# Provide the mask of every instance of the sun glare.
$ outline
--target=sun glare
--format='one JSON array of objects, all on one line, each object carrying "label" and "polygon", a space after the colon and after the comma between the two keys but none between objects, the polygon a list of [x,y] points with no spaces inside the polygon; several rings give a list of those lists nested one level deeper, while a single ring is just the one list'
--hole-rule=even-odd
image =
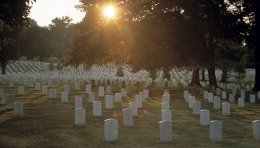
[{"label": "sun glare", "polygon": [[114,19],[116,16],[116,8],[114,6],[110,5],[108,6],[106,6],[103,11],[103,15],[108,19]]}]

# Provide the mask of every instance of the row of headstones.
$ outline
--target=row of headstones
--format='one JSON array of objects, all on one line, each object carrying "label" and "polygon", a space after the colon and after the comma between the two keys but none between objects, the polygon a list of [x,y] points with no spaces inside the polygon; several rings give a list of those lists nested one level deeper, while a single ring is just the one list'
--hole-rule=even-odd
[{"label": "row of headstones", "polygon": [[[123,123],[125,127],[132,127],[133,125],[133,116],[137,116],[137,109],[143,107],[142,104],[149,96],[149,90],[145,89],[144,91],[135,96],[135,102],[130,102],[129,104],[129,108],[126,108],[122,110],[123,114]],[[108,119],[104,120],[104,137],[105,141],[116,141],[118,138],[118,120],[116,119]],[[86,112],[85,108],[82,108],[82,97],[75,97],[75,125],[77,126],[86,124]],[[169,121],[164,120],[159,122],[160,126],[160,140],[163,141],[169,141],[169,136],[166,135],[170,135],[172,134],[168,132],[173,130],[171,130],[171,122]],[[101,116],[101,101],[93,101],[93,116]],[[112,104],[113,104],[112,96],[110,95],[106,95],[106,109],[111,109],[113,108]]]},{"label": "row of headstones", "polygon": [[238,90],[243,89],[249,90],[253,88],[252,87],[254,86],[254,83],[253,83],[250,85],[245,85],[245,83],[240,83],[242,84],[236,83],[225,83],[217,82],[217,86],[218,86],[223,89],[230,89],[231,90],[236,89],[240,89]]},{"label": "row of headstones", "polygon": [[[201,101],[197,100],[196,100],[195,96],[192,96],[192,95],[187,92],[189,91],[184,91],[184,98],[186,102],[187,102],[190,109],[193,109],[193,114],[198,115],[200,114],[201,106]],[[216,110],[220,110],[222,107],[222,114],[225,115],[230,115],[230,103],[226,102],[221,103],[221,101],[220,97],[216,96],[215,96],[212,102],[214,105],[214,109]]]},{"label": "row of headstones", "polygon": [[[229,99],[229,102],[233,103],[235,102],[235,98],[237,93],[236,89],[233,89],[232,93],[228,94],[227,95],[227,91],[222,90],[219,88],[215,88],[210,91],[204,90],[204,88],[200,87],[195,87],[195,90],[199,92],[203,95],[203,98],[208,100],[209,102],[213,103],[214,97],[214,93],[212,92],[215,92],[215,95],[220,97],[225,100],[228,99]],[[240,94],[238,98],[238,104],[240,107],[244,107],[245,105],[244,100],[245,102],[246,95],[246,91],[244,90],[239,90],[240,92]],[[260,99],[260,91],[255,94],[250,94],[249,97],[249,102],[251,103],[255,103],[256,101],[256,99]]]},{"label": "row of headstones", "polygon": [[[42,90],[42,94],[49,94],[48,92],[48,88],[52,85],[45,85],[41,87],[40,83],[39,82],[37,83],[36,81],[35,86],[35,90]],[[18,85],[18,95],[24,95],[25,93],[25,89],[24,85],[20,85],[19,87]],[[100,87],[98,88],[99,90],[99,95],[100,97],[104,97],[105,93],[104,88],[105,90],[105,87]],[[89,94],[91,93],[91,86],[92,88],[91,84],[86,84],[86,93]],[[111,94],[112,92],[112,86],[108,85],[109,86],[106,86],[106,93]],[[55,91],[55,89],[50,89],[50,94],[54,94],[49,97],[53,98],[56,98]],[[64,92],[65,90],[68,94],[70,91],[70,86],[66,84],[65,86],[64,84]],[[75,90],[80,90],[80,84],[76,82],[75,83]],[[126,93],[126,92],[125,88],[122,88],[121,91],[124,97],[125,97]],[[0,89],[0,93],[2,92],[3,94],[3,89]],[[129,89],[128,90],[129,92]]]},{"label": "row of headstones", "polygon": [[[133,126],[133,116],[137,116],[137,108],[142,108],[142,104],[145,100],[145,99],[149,97],[149,91],[150,90],[146,89],[142,92],[138,92],[140,94],[135,96],[135,102],[130,102],[129,104],[129,108],[127,109],[123,109],[124,121],[125,126]],[[14,97],[6,95],[7,94],[1,94],[2,101],[1,102],[6,105],[6,109],[14,109],[14,116],[17,117],[22,117],[23,115],[23,104],[18,102],[14,102]],[[85,109],[83,109],[82,104],[82,97],[78,96],[76,97],[75,98],[75,125],[80,125],[85,122]],[[93,116],[102,116],[101,101],[96,101],[90,100],[93,104]],[[113,109],[113,100],[112,95],[106,95],[106,109]],[[115,96],[115,102],[121,102],[122,97],[121,93],[116,93]],[[56,96],[56,90],[54,89],[50,89],[51,98],[57,97]],[[63,91],[62,96],[62,102],[68,102],[68,93],[66,93],[65,94],[67,94],[67,101],[64,101],[64,93]]]},{"label": "row of headstones", "polygon": [[77,79],[73,81],[71,80],[65,79],[61,79],[62,78],[58,79],[29,79],[13,80],[8,80],[8,87],[14,87],[15,83],[19,84],[20,85],[28,85],[28,87],[35,87],[36,90],[40,90],[41,86],[42,85],[46,85],[49,87],[54,87],[55,85],[66,84],[74,82],[75,90],[80,90],[83,85],[87,83],[87,84],[91,84],[93,86],[108,86],[106,85],[114,86],[125,87],[126,85],[130,85],[135,83],[136,81],[129,80],[113,79],[106,79],[98,80],[100,79],[95,79],[89,80],[91,79],[86,80],[82,79]]},{"label": "row of headstones", "polygon": [[[0,93],[1,101],[3,104],[6,104],[6,109],[12,109],[13,107],[14,99],[15,98],[6,94],[5,94],[3,89],[0,89]],[[64,92],[61,93],[61,102],[64,103],[68,103],[68,95],[70,91],[69,87],[68,85],[64,85]],[[115,93],[115,102],[121,102],[121,98],[127,96],[127,91],[125,88],[121,88],[121,93]],[[89,93],[89,102],[93,102],[95,99],[95,93],[92,93],[91,90],[91,85],[87,84],[86,87],[86,93]],[[106,98],[106,108],[108,109],[113,108],[112,95],[107,95]],[[144,91],[139,93],[139,95],[140,96],[136,96],[136,100],[137,100],[141,100],[137,98],[140,98],[142,99],[143,96],[144,99],[147,98],[149,92],[146,88]],[[56,95],[56,89],[50,89],[50,98],[56,99],[54,98],[58,97]],[[24,93],[24,86],[19,86],[18,89],[18,93],[19,95],[23,95]],[[104,91],[104,87],[99,87],[99,96],[102,97],[105,95]],[[42,86],[42,94],[48,94],[48,86]],[[108,86],[107,89],[107,93],[111,93],[111,87]],[[140,106],[142,106],[142,101],[141,101],[137,101],[137,105]],[[142,96],[141,98],[140,95]]]},{"label": "row of headstones", "polygon": [[[214,120],[210,121],[210,111],[206,109],[201,109],[201,101],[196,100],[195,97],[195,96],[190,95],[186,89],[184,92],[184,98],[187,103],[188,101],[189,107],[189,108],[193,109],[193,114],[196,115],[200,115],[200,125],[205,126],[211,125],[210,126],[210,139],[215,142],[220,141],[222,141],[222,121],[216,120]],[[253,122],[252,120],[253,132],[253,136],[256,140],[260,140],[260,120],[254,120]],[[230,103],[226,102],[225,102],[223,103],[222,104],[222,114],[225,115],[230,115]],[[221,108],[221,100],[219,96],[215,96],[214,99],[214,109],[218,110],[219,109]]]},{"label": "row of headstones", "polygon": [[[116,119],[111,118],[109,119],[104,120],[104,140],[109,142],[110,141],[117,141],[118,139],[118,120]],[[160,141],[165,142],[173,141],[172,140],[172,127],[171,122],[163,120],[165,121],[159,121],[160,135]],[[124,124],[125,127],[133,126],[133,121],[132,114],[130,109],[124,109],[123,111],[124,115],[125,115],[123,120]],[[85,116],[85,114],[83,110],[77,109],[76,112],[76,114],[80,115]]]},{"label": "row of headstones", "polygon": [[[116,119],[108,119],[104,120],[104,137],[105,141],[114,141],[118,140],[118,120]],[[159,122],[160,136],[160,141],[165,142],[173,141],[172,140],[172,122],[165,120]],[[125,127],[132,127],[133,125],[133,116],[132,112],[133,110],[129,108],[125,109],[123,109],[123,122]],[[84,125],[85,123],[85,118],[78,118],[81,116],[85,117],[85,109],[79,109],[79,108],[75,110],[75,125]],[[81,122],[79,121],[82,120]]]},{"label": "row of headstones", "polygon": [[[138,96],[137,94],[135,97],[135,102],[130,102],[129,105],[129,110],[130,108],[133,116],[137,116],[137,109],[143,107],[143,102],[145,102],[148,97],[149,99],[149,91],[148,89],[144,89],[141,93],[140,91]],[[115,104],[112,102],[121,102],[122,100],[122,94],[120,93],[115,93],[115,100],[113,100],[113,96],[111,95],[106,95],[105,98],[105,109],[112,109],[114,108],[113,104]],[[102,105],[101,101],[95,101],[95,99],[89,99],[89,102],[92,103],[93,107],[93,116],[102,116]],[[85,110],[83,107],[83,101],[81,96],[76,96],[75,98],[75,112],[77,112],[76,110],[78,110],[80,112],[85,112]],[[84,123],[85,123],[84,117],[77,116],[77,114],[75,114],[75,123],[77,122],[78,124],[77,119],[78,119]],[[124,109],[123,111],[123,116],[124,114]],[[81,115],[80,113],[79,115]],[[82,115],[84,115],[83,113]],[[81,119],[82,117],[82,121]]]}]

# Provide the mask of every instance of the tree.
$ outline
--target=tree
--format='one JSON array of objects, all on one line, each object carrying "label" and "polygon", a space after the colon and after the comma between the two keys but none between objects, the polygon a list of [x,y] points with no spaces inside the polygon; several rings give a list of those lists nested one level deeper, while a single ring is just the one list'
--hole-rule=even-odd
[{"label": "tree", "polygon": [[73,20],[67,16],[60,18],[54,18],[49,26],[50,38],[52,54],[50,55],[55,56],[56,56],[60,58],[65,54],[63,53],[69,52],[71,47],[71,40],[73,32],[72,33],[73,29],[71,22]]},{"label": "tree", "polygon": [[9,59],[13,58],[15,52],[11,51],[11,49],[14,49],[15,45],[15,37],[20,29],[27,21],[27,17],[29,13],[30,9],[30,4],[36,1],[37,0],[2,0],[0,6],[0,54],[1,60],[2,74],[5,74],[5,67]]},{"label": "tree", "polygon": [[17,41],[17,47],[19,51],[19,55],[21,56],[25,56],[30,59],[37,57],[41,60],[48,57],[53,53],[52,46],[52,42],[50,37],[51,35],[49,29],[45,27],[41,27],[36,24],[37,25],[32,25],[28,27],[25,28],[19,35]]},{"label": "tree", "polygon": [[[122,0],[120,1],[116,1],[118,6],[123,8],[119,18],[130,28],[131,32],[130,36],[133,38],[132,54],[130,56],[129,60],[133,65],[147,68],[153,70],[159,67],[163,67],[165,69],[170,69],[173,65],[194,67],[194,75],[192,83],[198,84],[198,68],[203,67],[208,69],[209,77],[209,84],[215,86],[217,85],[215,73],[216,62],[216,53],[219,49],[217,45],[222,44],[221,40],[229,40],[242,43],[243,38],[240,34],[242,33],[247,34],[243,29],[242,25],[243,23],[241,17],[243,6],[250,5],[241,0],[225,1],[227,0],[187,0],[183,1],[177,0],[155,0],[138,2],[131,0]],[[82,0],[82,8],[89,13],[87,13],[87,18],[90,19],[89,12],[93,12],[91,8],[97,8],[96,12],[100,11],[101,5],[100,1],[92,1]],[[253,16],[249,12],[246,16]],[[235,9],[239,12],[234,12]],[[250,30],[248,26],[248,33]]]}]

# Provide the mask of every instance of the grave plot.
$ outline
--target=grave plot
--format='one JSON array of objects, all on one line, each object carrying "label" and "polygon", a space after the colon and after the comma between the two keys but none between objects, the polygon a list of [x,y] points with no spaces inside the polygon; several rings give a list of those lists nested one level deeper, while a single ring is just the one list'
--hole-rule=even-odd
[{"label": "grave plot", "polygon": [[[42,86],[48,86],[48,73],[36,75],[33,80],[34,86],[37,82],[41,86],[39,90],[35,90],[35,87],[29,87],[29,84],[24,85],[24,94],[20,95],[18,93],[19,81],[14,81],[14,87],[9,87],[9,83],[0,83],[0,95],[1,99],[0,108],[0,146],[11,147],[90,147],[147,147],[151,148],[156,147],[243,147],[256,147],[260,145],[259,138],[259,117],[260,112],[259,99],[255,97],[255,103],[250,103],[250,97],[244,100],[244,106],[240,107],[238,103],[239,93],[234,97],[234,101],[229,99],[230,90],[226,91],[227,99],[214,99],[216,92],[210,95],[210,99],[193,87],[173,87],[172,83],[169,88],[169,94],[163,94],[163,87],[156,87],[149,90],[149,95],[145,89],[146,81],[142,81],[141,86],[132,85],[131,92],[127,96],[119,98],[121,92],[120,81],[116,86],[116,79],[111,79],[111,86],[116,88],[107,93],[106,89],[102,90],[102,96],[99,95],[99,86],[93,85],[87,89],[85,82],[90,82],[91,79],[82,80],[78,79],[80,90],[75,89],[73,76],[81,76],[87,72],[79,67],[77,74],[71,72],[74,68],[69,68],[63,72],[62,79],[51,75],[53,82],[52,87],[48,87],[48,93],[42,93]],[[5,109],[5,105],[3,102],[3,94],[13,95],[15,104],[13,109]],[[200,122],[200,114],[201,110],[208,110],[210,115],[201,126]],[[185,72],[176,71],[176,75],[183,78],[186,83]],[[104,76],[96,66],[93,70],[99,76]],[[71,86],[69,91],[64,89],[65,84]],[[104,81],[99,82],[105,85]],[[212,92],[209,89],[207,94]],[[132,80],[132,84],[136,80]]]}]

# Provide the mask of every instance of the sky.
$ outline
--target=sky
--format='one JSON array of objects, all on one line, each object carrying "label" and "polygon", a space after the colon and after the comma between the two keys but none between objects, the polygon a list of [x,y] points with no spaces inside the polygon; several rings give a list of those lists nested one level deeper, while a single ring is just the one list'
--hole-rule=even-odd
[{"label": "sky", "polygon": [[79,10],[78,11],[75,7],[75,5],[79,4],[79,0],[37,0],[36,3],[33,4],[31,10],[29,17],[30,17],[35,20],[36,20],[39,26],[47,26],[52,22],[50,21],[56,17],[69,16],[71,19],[72,17],[72,23],[75,23],[81,21],[84,16],[84,13]]}]

